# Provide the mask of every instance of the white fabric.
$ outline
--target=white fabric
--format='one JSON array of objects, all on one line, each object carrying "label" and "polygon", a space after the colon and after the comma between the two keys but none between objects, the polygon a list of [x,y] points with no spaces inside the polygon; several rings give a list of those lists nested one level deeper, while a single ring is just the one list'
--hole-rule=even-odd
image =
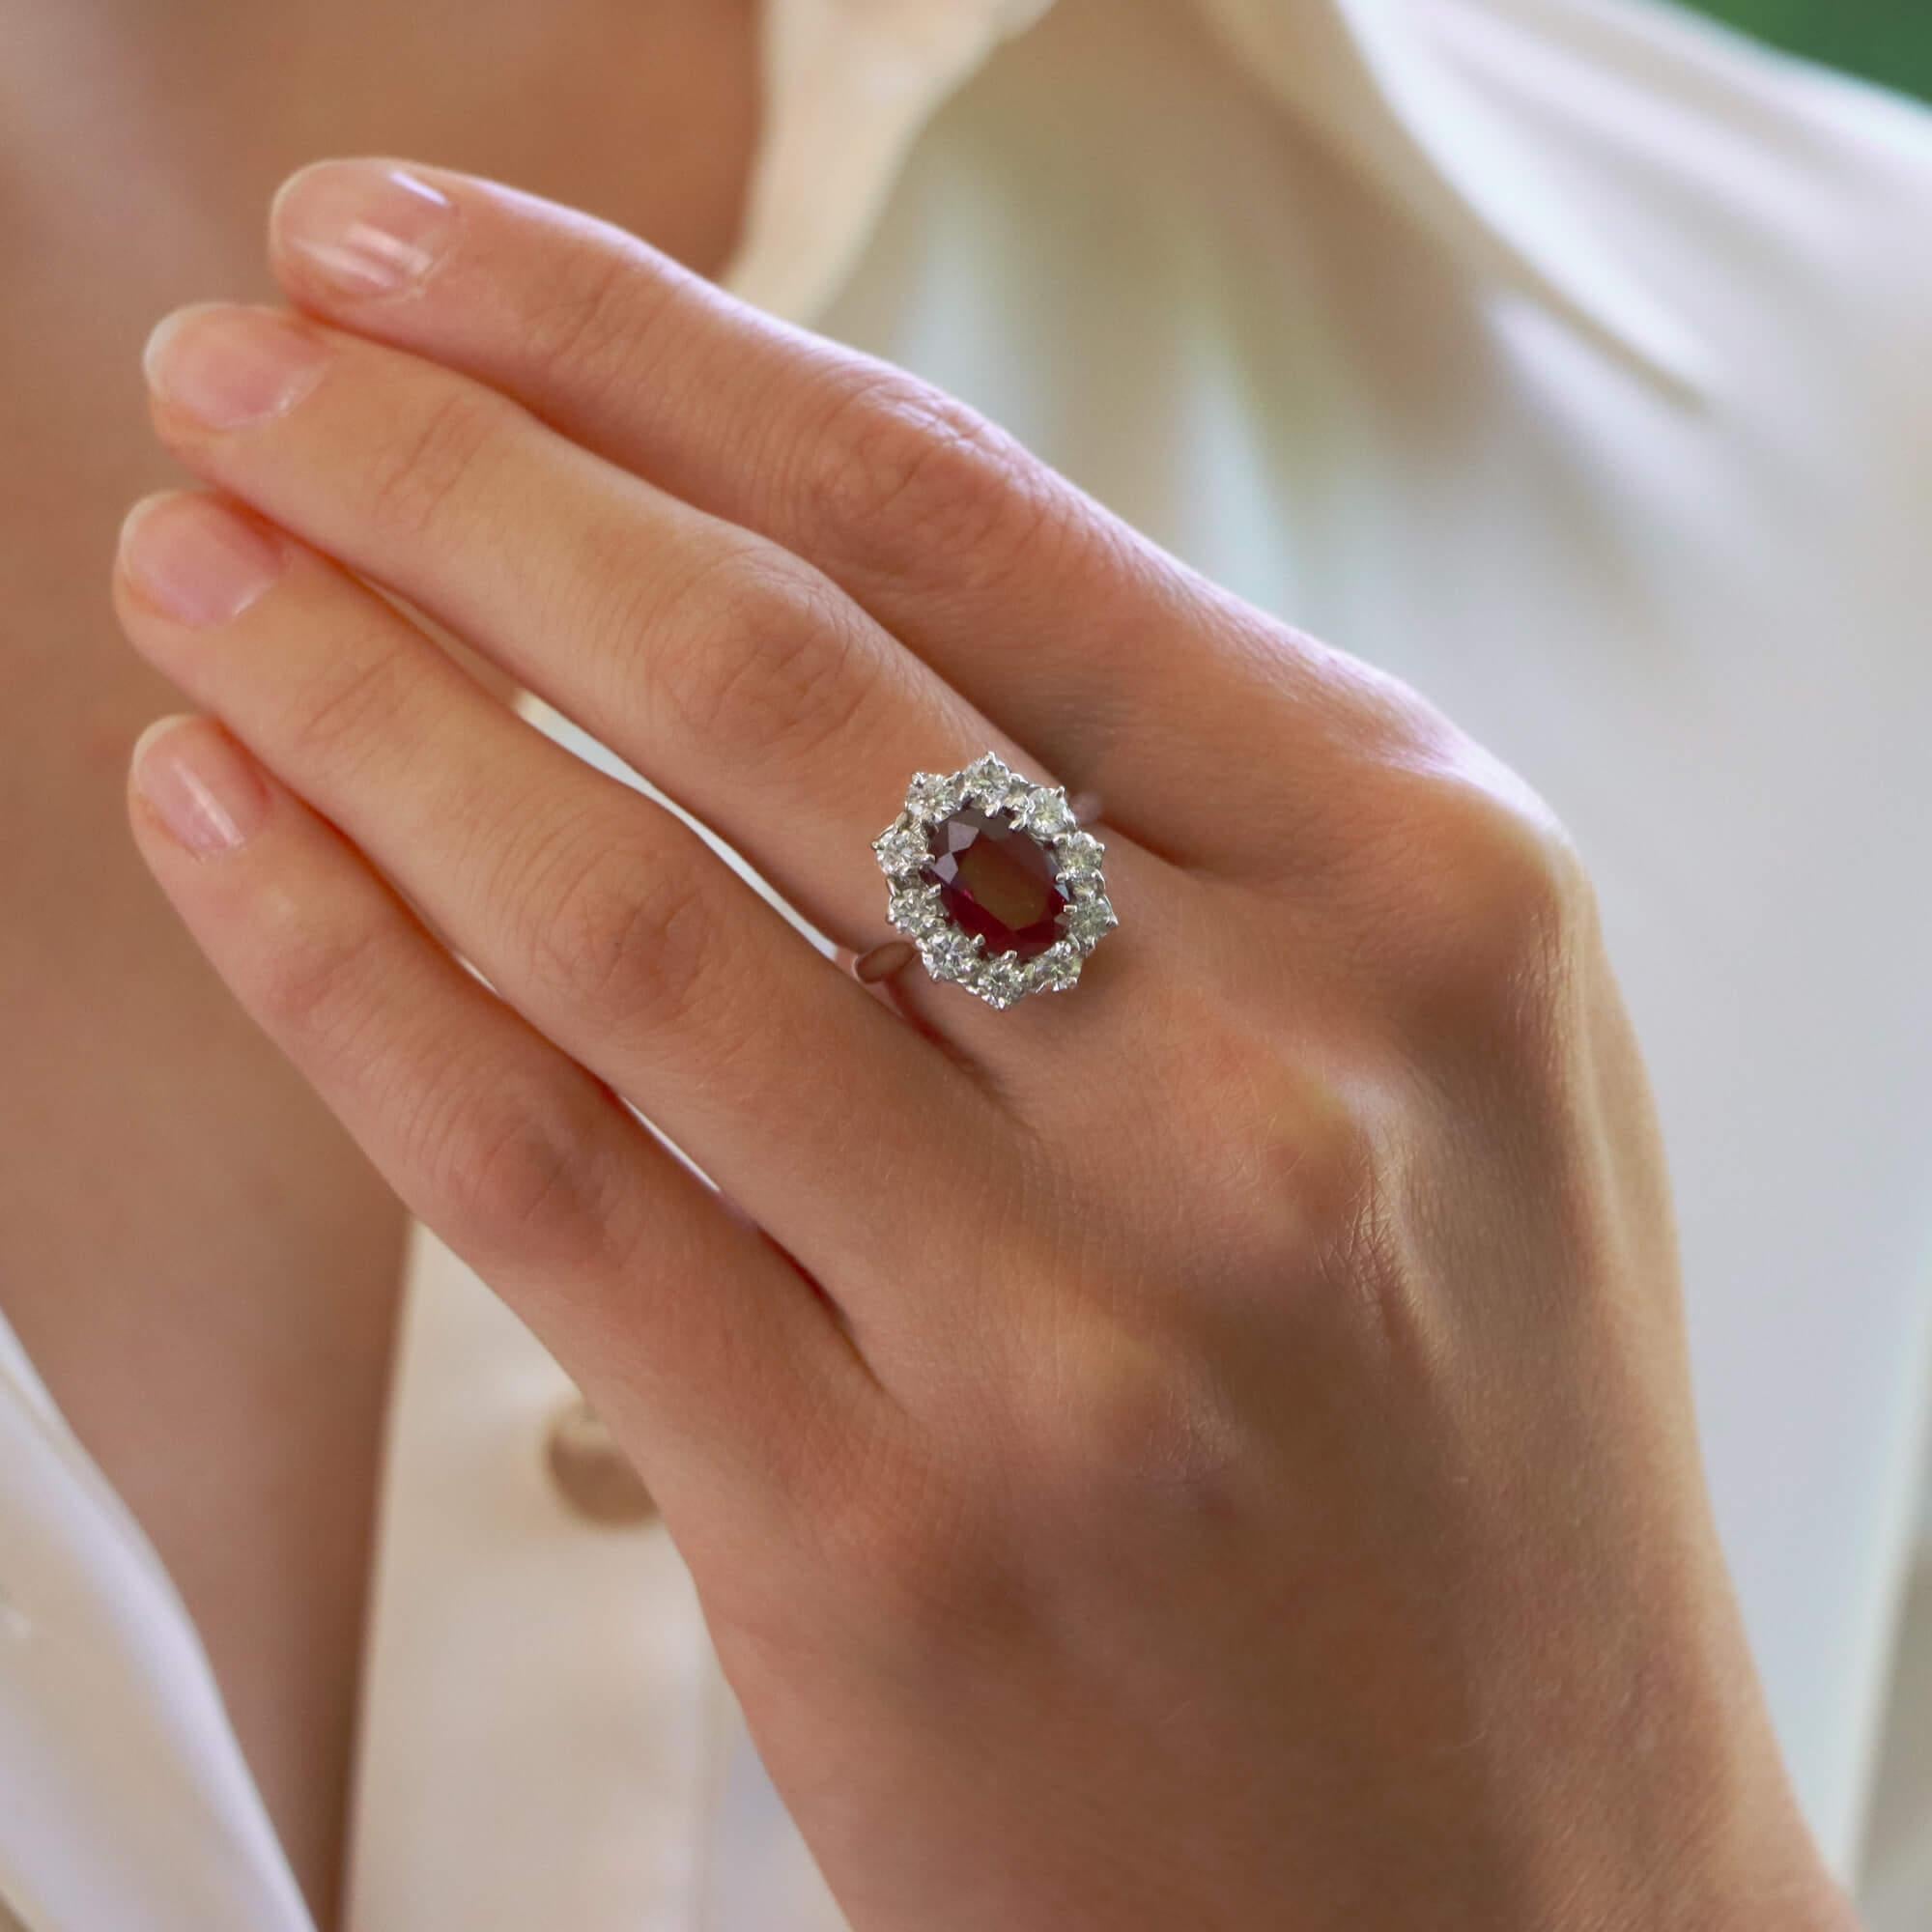
[{"label": "white fabric", "polygon": [[[1841,1869],[1853,1861],[1904,1552],[1932,1322],[1932,912],[1928,912],[1932,411],[1923,356],[1932,126],[1923,112],[1630,0],[765,0],[769,108],[745,241],[727,279],[740,294],[938,379],[1211,577],[1418,684],[1543,789],[1580,838],[1660,1094],[1682,1224],[1703,1428],[1721,1523],[1781,1732],[1809,1812]],[[664,1532],[584,1527],[545,1486],[540,1437],[562,1377],[469,1271],[417,1228],[374,1623],[351,1917],[353,1930],[835,1932],[841,1921],[761,1773]],[[294,1932],[306,1925],[177,1600],[24,1366],[0,1355],[0,1883],[31,1932]],[[610,753],[533,702],[540,724],[613,770]]]}]

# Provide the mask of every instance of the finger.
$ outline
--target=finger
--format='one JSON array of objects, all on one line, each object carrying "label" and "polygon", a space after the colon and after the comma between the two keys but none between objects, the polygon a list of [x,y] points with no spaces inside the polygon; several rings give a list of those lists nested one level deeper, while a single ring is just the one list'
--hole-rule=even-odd
[{"label": "finger", "polygon": [[540,1031],[643,1111],[816,1275],[832,1269],[862,1302],[869,1284],[847,1266],[855,1219],[875,1206],[869,1178],[878,1151],[853,1144],[853,1116],[894,1122],[891,1155],[919,1185],[953,1159],[948,1127],[988,1158],[999,1142],[992,1101],[964,1066],[886,1011],[726,867],[674,816],[497,705],[393,609],[329,560],[207,496],[165,494],[137,506],[127,523],[113,589],[130,641],[199,704],[217,713],[266,764],[339,827]]},{"label": "finger", "polygon": [[775,1248],[661,1147],[611,1092],[488,991],[434,940],[340,834],[284,787],[212,718],[161,719],[142,735],[130,763],[129,820],[140,852],[219,976],[343,1122],[405,1203],[529,1322],[635,1452],[674,1530],[792,1492],[799,1447],[833,1415],[865,1429],[879,1394],[826,1304]]},{"label": "finger", "polygon": [[813,568],[775,544],[696,509],[580,447],[496,392],[431,361],[265,308],[210,303],[176,313],[156,331],[148,358],[157,430],[185,464],[307,541],[407,598],[582,725],[721,834],[822,930],[843,938],[877,937],[885,900],[867,844],[895,812],[913,771],[956,769],[990,747],[1023,768],[1031,761]]},{"label": "finger", "polygon": [[[1264,649],[1235,606],[956,398],[894,366],[786,324],[736,299],[617,227],[495,183],[447,170],[357,160],[316,163],[285,183],[271,214],[270,259],[292,298],[334,322],[431,356],[510,394],[568,436],[701,508],[767,536],[819,567],[983,713],[1069,781],[1101,793],[1111,821],[1156,849],[1226,838],[1199,781],[1202,767],[1251,742],[1256,691],[1289,686],[1298,700],[1322,696],[1308,671],[1322,652],[1271,632]],[[1181,758],[1169,724],[1189,718],[1189,754]]]}]

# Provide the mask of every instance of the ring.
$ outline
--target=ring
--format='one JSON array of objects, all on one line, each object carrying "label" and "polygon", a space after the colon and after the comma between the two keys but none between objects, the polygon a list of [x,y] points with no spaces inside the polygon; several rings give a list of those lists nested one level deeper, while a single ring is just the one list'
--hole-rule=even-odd
[{"label": "ring", "polygon": [[889,884],[888,920],[916,946],[924,970],[936,980],[961,985],[998,1009],[1033,993],[1065,991],[1077,982],[1085,959],[1118,921],[1105,894],[1101,841],[1079,826],[1063,790],[1023,779],[990,751],[955,774],[915,773],[900,814],[872,844]]}]

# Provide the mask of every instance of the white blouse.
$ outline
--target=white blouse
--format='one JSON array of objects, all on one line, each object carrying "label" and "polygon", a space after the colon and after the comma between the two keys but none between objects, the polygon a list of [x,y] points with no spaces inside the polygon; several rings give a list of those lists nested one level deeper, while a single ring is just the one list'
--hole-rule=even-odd
[{"label": "white blouse", "polygon": [[[1925,348],[1932,304],[1932,118],[1901,101],[1782,60],[1644,0],[765,0],[766,121],[732,289],[944,383],[1210,577],[1417,684],[1542,789],[1580,840],[1659,1092],[1679,1205],[1703,1430],[1721,1524],[1781,1734],[1810,1815],[1842,1870],[1856,1851],[1932,1352],[1932,389]],[[352,1932],[833,1932],[843,1923],[753,1752],[677,1554],[650,1516],[611,1521],[553,1455],[566,1378],[468,1268],[414,1228],[368,1658],[349,1917]],[[225,1718],[195,1634],[154,1554],[0,1324],[0,1896],[30,1932],[314,1932]],[[529,698],[533,723],[636,782],[606,749]]]}]

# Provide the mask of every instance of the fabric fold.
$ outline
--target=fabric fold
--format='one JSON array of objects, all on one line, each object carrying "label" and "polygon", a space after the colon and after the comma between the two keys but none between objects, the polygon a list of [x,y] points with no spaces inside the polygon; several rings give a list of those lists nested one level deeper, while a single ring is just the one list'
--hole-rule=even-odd
[{"label": "fabric fold", "polygon": [[1689,324],[1649,288],[1634,266],[1616,256],[1549,185],[1533,130],[1514,127],[1494,103],[1463,80],[1434,47],[1423,27],[1442,10],[1392,0],[1195,0],[1232,50],[1287,110],[1474,274],[1540,303],[1611,354],[1652,377],[1686,392],[1701,389],[1708,374],[1708,355]]},{"label": "fabric fold", "polygon": [[1047,11],[1053,0],[963,0],[936,7],[923,0],[788,0],[767,7],[761,49],[766,113],[738,247],[720,280],[734,293],[782,318],[809,323],[835,295],[870,234],[909,146],[941,101],[962,83],[999,42],[1024,29]]},{"label": "fabric fold", "polygon": [[136,1932],[192,1926],[199,1932],[314,1932],[313,1924],[243,1758],[190,1616],[141,1528],[57,1411],[4,1321],[0,1321],[0,1894],[33,1932]]},{"label": "fabric fold", "polygon": [[[1648,379],[1689,395],[1705,387],[1711,358],[1694,329],[1569,208],[1538,165],[1538,138],[1444,61],[1426,30],[1441,11],[1407,0],[1191,0],[1236,64],[1340,159],[1407,215],[1467,273],[1541,305]],[[739,245],[721,279],[733,292],[780,316],[809,325],[836,296],[875,224],[908,147],[921,129],[1000,43],[1038,21],[1054,0],[963,0],[938,7],[922,0],[790,0],[770,10],[763,50],[767,115]]]}]

